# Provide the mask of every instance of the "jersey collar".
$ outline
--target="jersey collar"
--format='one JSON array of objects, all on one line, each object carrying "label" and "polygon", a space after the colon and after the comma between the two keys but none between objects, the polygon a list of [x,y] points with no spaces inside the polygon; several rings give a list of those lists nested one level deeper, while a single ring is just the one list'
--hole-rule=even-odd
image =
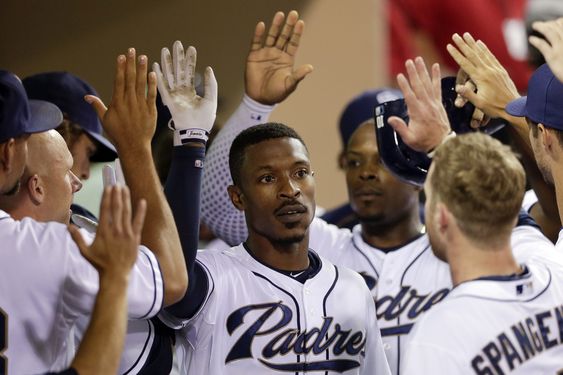
[{"label": "jersey collar", "polygon": [[448,297],[449,298],[456,298],[469,297],[490,300],[496,300],[504,302],[527,302],[535,299],[545,292],[551,283],[552,279],[551,271],[544,265],[530,262],[526,265],[523,265],[525,272],[519,275],[503,276],[490,276],[464,282],[453,288]]}]

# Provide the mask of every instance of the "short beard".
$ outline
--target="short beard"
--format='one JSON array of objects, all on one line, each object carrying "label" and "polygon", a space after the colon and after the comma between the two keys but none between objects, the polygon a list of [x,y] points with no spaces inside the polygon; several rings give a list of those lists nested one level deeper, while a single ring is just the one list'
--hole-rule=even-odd
[{"label": "short beard", "polygon": [[[283,246],[287,246],[300,243],[304,240],[306,236],[306,232],[302,234],[299,234],[286,237],[274,237],[269,234],[263,232],[255,229],[258,234],[266,238],[270,243],[274,244],[278,244]],[[297,223],[293,224],[287,224],[285,225],[287,229],[291,229],[299,224]]]},{"label": "short beard", "polygon": [[18,180],[11,189],[8,189],[8,191],[2,193],[2,195],[7,196],[13,196],[17,194],[19,192],[21,184],[20,180]]}]

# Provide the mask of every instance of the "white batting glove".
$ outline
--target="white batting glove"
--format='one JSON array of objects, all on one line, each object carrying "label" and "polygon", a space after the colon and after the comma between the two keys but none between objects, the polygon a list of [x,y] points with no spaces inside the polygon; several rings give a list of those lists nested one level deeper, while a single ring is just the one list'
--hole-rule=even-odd
[{"label": "white batting glove", "polygon": [[153,70],[157,75],[158,88],[163,102],[168,108],[172,116],[170,127],[174,130],[174,145],[181,145],[188,142],[206,142],[215,120],[217,107],[217,83],[213,71],[210,67],[206,67],[204,81],[205,95],[201,97],[197,95],[194,83],[197,52],[195,48],[190,46],[185,53],[181,41],[176,41],[173,46],[173,58],[167,48],[162,48],[161,55],[162,72],[158,63],[153,63]]}]

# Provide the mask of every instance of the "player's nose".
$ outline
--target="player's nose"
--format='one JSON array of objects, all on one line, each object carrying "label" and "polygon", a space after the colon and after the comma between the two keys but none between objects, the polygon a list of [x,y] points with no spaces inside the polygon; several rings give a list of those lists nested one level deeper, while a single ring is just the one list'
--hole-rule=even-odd
[{"label": "player's nose", "polygon": [[299,197],[301,194],[301,190],[299,184],[295,181],[290,178],[281,178],[280,181],[280,186],[278,194],[279,198],[286,198],[293,199]]},{"label": "player's nose", "polygon": [[71,182],[72,186],[72,190],[73,194],[79,191],[83,186],[83,185],[80,179],[71,171],[71,173],[70,171],[72,181]]}]

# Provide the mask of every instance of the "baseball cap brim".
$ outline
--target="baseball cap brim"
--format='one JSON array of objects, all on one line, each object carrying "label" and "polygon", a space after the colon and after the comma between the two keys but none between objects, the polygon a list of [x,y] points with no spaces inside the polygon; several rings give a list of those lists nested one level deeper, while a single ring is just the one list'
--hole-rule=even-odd
[{"label": "baseball cap brim", "polygon": [[97,149],[90,159],[91,161],[96,162],[109,162],[114,161],[117,157],[117,152],[115,148],[111,142],[101,135],[101,134],[84,129],[93,139],[97,141]]},{"label": "baseball cap brim", "polygon": [[514,100],[507,104],[505,108],[506,112],[510,115],[517,117],[526,117],[527,115],[526,105],[527,103],[527,95],[522,97]]},{"label": "baseball cap brim", "polygon": [[62,123],[63,119],[62,113],[57,106],[49,102],[40,100],[29,100],[29,104],[31,116],[31,119],[27,125],[25,131],[25,133],[29,134],[42,132],[54,129]]}]

